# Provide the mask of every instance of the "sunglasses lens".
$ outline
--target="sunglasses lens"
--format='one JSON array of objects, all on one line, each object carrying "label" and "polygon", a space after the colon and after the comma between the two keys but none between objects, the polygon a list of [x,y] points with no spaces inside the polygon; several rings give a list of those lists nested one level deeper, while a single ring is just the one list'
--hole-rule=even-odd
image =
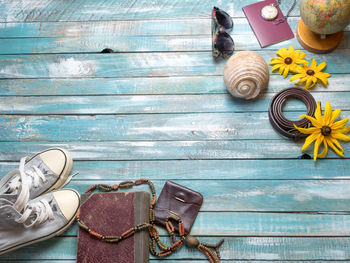
[{"label": "sunglasses lens", "polygon": [[230,54],[233,52],[234,48],[234,43],[231,37],[225,32],[219,32],[221,33],[217,36],[216,43],[216,48],[221,52],[225,53]]},{"label": "sunglasses lens", "polygon": [[221,10],[217,10],[216,13],[216,18],[219,24],[226,29],[231,29],[233,26],[233,22],[230,16],[225,12]]}]

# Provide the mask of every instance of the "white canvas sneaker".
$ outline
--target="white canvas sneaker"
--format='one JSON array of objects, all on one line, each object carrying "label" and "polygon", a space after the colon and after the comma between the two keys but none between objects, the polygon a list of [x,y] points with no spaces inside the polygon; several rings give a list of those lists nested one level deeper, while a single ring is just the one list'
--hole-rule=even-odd
[{"label": "white canvas sneaker", "polygon": [[28,201],[48,192],[61,188],[70,181],[71,177],[69,175],[71,171],[73,162],[71,157],[67,150],[59,148],[51,148],[39,153],[32,157],[23,157],[20,162],[19,168],[10,172],[0,180],[0,199],[6,199],[12,203],[13,203],[14,207],[18,212],[22,212]]},{"label": "white canvas sneaker", "polygon": [[74,222],[80,203],[80,195],[74,190],[66,189],[59,190],[47,193],[29,201],[25,206],[22,213],[15,208],[13,203],[7,199],[0,199],[0,255],[22,247],[48,239],[61,234]]}]

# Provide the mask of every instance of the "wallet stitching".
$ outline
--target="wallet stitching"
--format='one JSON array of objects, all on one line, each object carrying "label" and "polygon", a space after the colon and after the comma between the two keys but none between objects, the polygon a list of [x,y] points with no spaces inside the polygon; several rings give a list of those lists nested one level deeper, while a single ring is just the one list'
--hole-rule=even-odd
[{"label": "wallet stitching", "polygon": [[[203,199],[201,195],[196,192],[192,192],[188,191],[189,192],[192,194],[193,194],[200,197],[201,201],[200,199],[200,202],[196,203],[197,202],[189,202],[185,200],[185,203],[193,204],[199,206],[201,206],[202,202]],[[176,196],[176,195],[170,192],[166,189],[164,189],[165,191],[174,197],[175,200],[177,198],[175,197],[180,198]]]},{"label": "wallet stitching", "polygon": [[[176,199],[172,199],[177,201],[179,202],[180,202],[180,203],[185,205],[186,204],[190,206],[195,206],[199,208],[201,207],[201,204],[194,203],[184,202],[186,203],[182,202],[181,202]],[[156,203],[155,209],[159,208],[157,207],[162,208],[162,206],[159,202],[157,205]],[[166,207],[165,209],[167,209]]]}]

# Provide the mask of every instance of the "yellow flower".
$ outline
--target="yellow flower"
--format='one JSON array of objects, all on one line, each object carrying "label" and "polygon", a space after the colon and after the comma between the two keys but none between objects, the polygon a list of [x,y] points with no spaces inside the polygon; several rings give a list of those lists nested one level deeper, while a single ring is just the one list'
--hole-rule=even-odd
[{"label": "yellow flower", "polygon": [[[307,115],[301,115],[300,118],[304,117],[308,119],[314,127],[306,128],[300,128],[294,125],[301,133],[306,134],[310,134],[306,139],[301,151],[304,151],[311,143],[315,141],[314,148],[314,161],[316,161],[318,157],[323,159],[326,155],[328,150],[328,146],[334,150],[339,156],[344,157],[344,153],[343,149],[337,140],[346,141],[350,141],[350,137],[344,134],[350,132],[350,127],[344,125],[348,122],[348,118],[334,122],[339,115],[342,110],[339,109],[332,111],[331,104],[327,101],[324,114],[324,117],[322,117],[320,102],[317,103],[317,107],[315,113],[315,118]],[[322,143],[323,141],[324,147],[323,151],[320,154],[318,153],[319,147]]]},{"label": "yellow flower", "polygon": [[303,58],[307,55],[306,54],[302,52],[299,51],[301,50],[294,50],[294,46],[290,46],[288,50],[286,48],[282,48],[279,50],[277,52],[278,57],[273,57],[271,60],[270,65],[273,65],[272,70],[273,71],[279,69],[279,74],[282,75],[282,73],[285,79],[290,71],[291,72],[297,73],[297,67],[300,67],[299,64],[306,65],[309,63]]},{"label": "yellow flower", "polygon": [[297,69],[297,74],[291,77],[289,81],[293,81],[299,79],[299,81],[295,84],[300,84],[304,82],[306,82],[305,87],[305,89],[309,89],[313,87],[317,82],[319,79],[326,87],[328,84],[328,79],[331,75],[327,73],[321,72],[326,66],[326,62],[323,62],[317,66],[316,62],[313,58],[310,66],[309,68],[308,64],[303,67],[299,66]]}]

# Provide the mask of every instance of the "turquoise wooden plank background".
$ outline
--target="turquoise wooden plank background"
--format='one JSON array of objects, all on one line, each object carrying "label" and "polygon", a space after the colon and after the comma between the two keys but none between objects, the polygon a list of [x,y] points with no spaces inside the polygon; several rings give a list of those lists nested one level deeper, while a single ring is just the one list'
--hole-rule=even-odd
[{"label": "turquoise wooden plank background", "polygon": [[[192,231],[203,240],[212,243],[224,236],[226,240],[221,250],[224,262],[350,262],[350,158],[350,144],[344,144],[345,158],[341,159],[331,152],[324,161],[300,160],[302,141],[295,142],[282,138],[270,126],[267,113],[269,101],[276,92],[294,84],[271,72],[268,90],[255,101],[249,102],[233,99],[226,91],[222,76],[226,60],[214,61],[211,56],[210,12],[214,4],[225,10],[233,17],[235,26],[231,34],[238,50],[256,50],[267,62],[280,47],[292,46],[302,49],[296,38],[261,49],[240,8],[258,0],[202,1],[195,0],[173,1],[163,0],[153,1],[143,0],[131,1],[117,0],[101,1],[85,0],[63,1],[0,0],[0,176],[16,168],[20,158],[53,146],[68,148],[74,159],[74,170],[80,172],[68,186],[82,192],[90,185],[98,182],[113,183],[129,179],[150,178],[159,193],[166,180],[172,180],[201,192],[205,200]],[[319,85],[311,92],[324,106],[327,100],[336,108],[343,108],[342,117],[350,117],[350,26],[347,26],[341,43],[335,51],[326,55],[317,55],[306,51],[307,57],[328,63],[326,71],[332,74],[328,88]],[[75,225],[61,236],[0,256],[0,262],[75,262],[78,230]],[[151,262],[185,263],[204,262],[204,256],[197,251],[184,248],[166,260],[151,258]],[[299,101],[289,101],[284,110],[286,117],[297,119],[306,109]],[[288,20],[294,33],[300,18],[298,4]],[[103,48],[112,48],[117,53],[101,54]],[[287,10],[290,2],[282,0],[282,10]]]}]

